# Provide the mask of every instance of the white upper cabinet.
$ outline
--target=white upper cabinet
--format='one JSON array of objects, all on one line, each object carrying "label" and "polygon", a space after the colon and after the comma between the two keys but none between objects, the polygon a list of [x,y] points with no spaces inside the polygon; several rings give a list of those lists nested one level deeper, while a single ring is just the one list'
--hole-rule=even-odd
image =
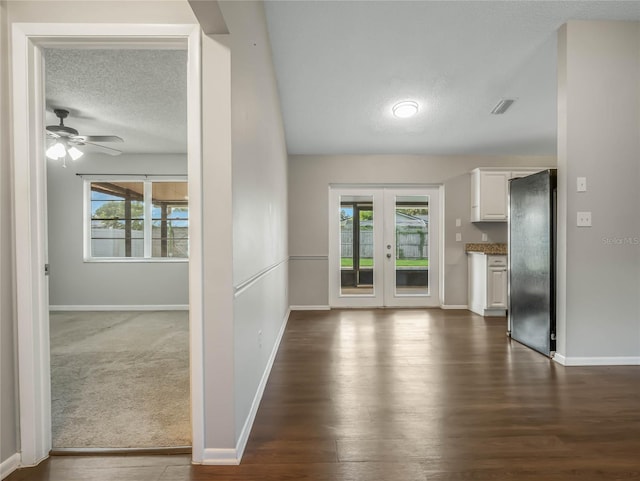
[{"label": "white upper cabinet", "polygon": [[546,169],[547,168],[531,169],[514,169],[510,168],[504,169],[478,168],[471,171],[471,222],[506,222],[508,219],[508,183],[511,178],[523,177]]},{"label": "white upper cabinet", "polygon": [[472,200],[471,221],[507,221],[507,215],[508,181],[511,175],[510,171],[487,171],[476,169],[472,173]]}]

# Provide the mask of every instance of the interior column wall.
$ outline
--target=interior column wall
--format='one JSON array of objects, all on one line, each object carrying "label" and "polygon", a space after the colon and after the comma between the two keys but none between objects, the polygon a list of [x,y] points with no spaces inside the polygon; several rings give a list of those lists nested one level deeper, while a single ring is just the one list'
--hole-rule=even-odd
[{"label": "interior column wall", "polygon": [[288,314],[287,175],[287,155],[277,87],[263,4],[259,1],[221,2],[220,6],[230,34],[219,38],[231,51],[231,90],[233,217],[231,225],[227,224],[233,233],[233,247],[234,327],[233,336],[234,358],[235,432],[237,455],[241,454],[247,439]]},{"label": "interior column wall", "polygon": [[204,277],[206,302],[205,309],[205,387],[206,417],[204,464],[234,464],[240,461],[288,313],[287,284],[287,181],[286,151],[278,96],[262,2],[248,2],[221,2],[220,7],[230,34],[203,36],[203,176],[205,183],[203,195]]},{"label": "interior column wall", "polygon": [[[638,213],[640,170],[640,22],[570,21],[560,31],[558,77],[559,123],[558,140],[559,188],[559,253],[558,326],[560,359],[569,364],[640,364],[640,307],[637,300],[640,287],[640,217]],[[592,227],[576,227],[576,215],[582,211],[592,212]],[[587,192],[576,192],[576,177],[587,177]]]},{"label": "interior column wall", "polygon": [[205,430],[205,460],[226,460],[235,458],[234,392],[233,303],[232,223],[232,212],[230,208],[232,200],[231,167],[231,110],[230,103],[231,81],[230,64],[231,55],[229,49],[220,42],[204,35],[202,39],[202,77],[203,81],[202,102],[203,128],[203,198],[202,207],[204,219],[203,229],[204,309],[204,336]]}]

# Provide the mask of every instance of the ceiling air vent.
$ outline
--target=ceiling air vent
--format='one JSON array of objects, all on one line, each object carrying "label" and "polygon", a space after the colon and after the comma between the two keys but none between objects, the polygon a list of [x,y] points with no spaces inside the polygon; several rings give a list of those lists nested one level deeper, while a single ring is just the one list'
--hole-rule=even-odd
[{"label": "ceiling air vent", "polygon": [[496,115],[500,114],[504,114],[511,106],[515,101],[517,99],[512,99],[504,98],[499,101],[492,110],[491,113],[492,114]]}]

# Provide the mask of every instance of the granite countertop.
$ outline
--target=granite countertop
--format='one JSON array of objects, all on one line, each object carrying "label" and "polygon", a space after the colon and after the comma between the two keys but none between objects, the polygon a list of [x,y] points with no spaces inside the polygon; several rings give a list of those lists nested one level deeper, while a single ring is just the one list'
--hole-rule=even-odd
[{"label": "granite countertop", "polygon": [[467,243],[465,246],[465,252],[469,253],[474,252],[493,255],[507,255],[507,244],[501,243]]}]

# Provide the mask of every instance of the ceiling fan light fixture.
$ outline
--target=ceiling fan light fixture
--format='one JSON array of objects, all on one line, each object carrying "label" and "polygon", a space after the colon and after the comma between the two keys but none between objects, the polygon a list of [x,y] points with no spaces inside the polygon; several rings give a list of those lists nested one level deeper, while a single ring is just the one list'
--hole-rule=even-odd
[{"label": "ceiling fan light fixture", "polygon": [[46,157],[52,160],[57,160],[62,157],[66,156],[66,151],[65,147],[62,142],[56,142],[46,150]]},{"label": "ceiling fan light fixture", "polygon": [[419,107],[418,102],[408,100],[396,103],[392,108],[393,115],[398,118],[408,118],[412,117],[418,113]]},{"label": "ceiling fan light fixture", "polygon": [[59,120],[59,125],[52,125],[46,126],[46,133],[49,138],[54,138],[54,145],[48,148],[46,152],[47,157],[53,160],[63,159],[63,167],[66,167],[67,154],[74,161],[80,158],[84,153],[75,147],[75,145],[91,145],[99,149],[99,152],[111,155],[120,155],[122,151],[106,146],[100,144],[104,142],[124,142],[123,138],[113,135],[79,135],[77,130],[64,125],[64,121],[69,115],[69,111],[65,109],[54,109],[55,114]]},{"label": "ceiling fan light fixture", "polygon": [[77,160],[84,155],[81,151],[74,146],[70,147],[67,152],[73,161]]}]

